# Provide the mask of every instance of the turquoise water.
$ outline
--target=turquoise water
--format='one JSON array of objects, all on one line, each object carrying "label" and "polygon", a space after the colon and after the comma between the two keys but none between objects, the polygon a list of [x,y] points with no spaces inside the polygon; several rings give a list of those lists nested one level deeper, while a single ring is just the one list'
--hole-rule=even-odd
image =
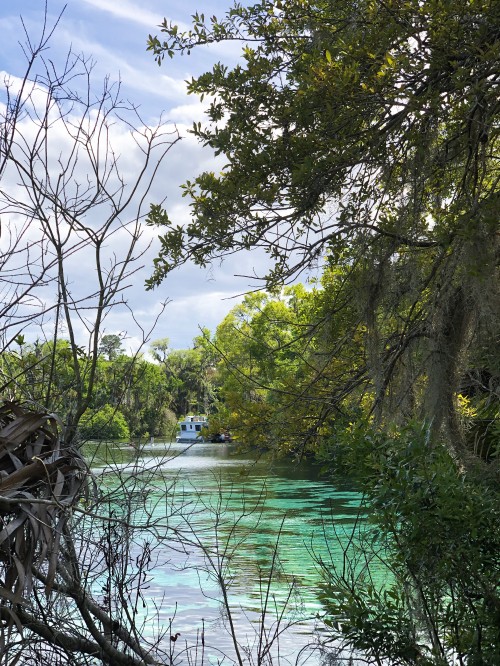
[{"label": "turquoise water", "polygon": [[[155,529],[137,538],[132,550],[132,557],[140,555],[146,540],[153,553],[151,570],[146,582],[144,618],[149,614],[157,616],[158,624],[147,621],[146,628],[151,632],[165,630],[167,635],[181,633],[176,643],[166,640],[165,648],[174,664],[234,663],[235,650],[228,628],[230,618],[237,634],[244,663],[296,663],[319,664],[322,660],[317,646],[327,637],[322,626],[323,608],[318,598],[321,577],[318,565],[320,559],[327,567],[342,566],[343,549],[353,533],[364,529],[366,510],[360,507],[362,496],[347,484],[334,486],[330,481],[319,478],[316,470],[308,464],[299,465],[262,458],[256,461],[251,456],[239,453],[234,445],[199,443],[189,445],[158,443],[144,446],[137,451],[127,446],[102,446],[92,454],[92,468],[101,480],[101,487],[117,490],[117,473],[122,482],[129,480],[138,500],[132,516],[134,524],[155,523]],[[124,510],[115,494],[112,498],[114,512]],[[226,581],[226,604],[219,582],[222,576]],[[262,646],[273,643],[269,652]]]}]

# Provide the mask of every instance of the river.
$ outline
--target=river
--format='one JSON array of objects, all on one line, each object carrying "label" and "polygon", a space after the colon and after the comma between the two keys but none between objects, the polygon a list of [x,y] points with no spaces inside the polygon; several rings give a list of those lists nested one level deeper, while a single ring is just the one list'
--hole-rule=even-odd
[{"label": "river", "polygon": [[[152,550],[151,570],[146,582],[144,619],[150,613],[157,616],[158,624],[146,618],[146,633],[166,631],[166,648],[173,664],[232,664],[236,660],[234,644],[229,631],[231,622],[238,639],[240,655],[244,663],[307,664],[314,666],[326,660],[322,646],[328,637],[323,624],[324,608],[319,599],[321,578],[318,561],[327,568],[343,565],[343,550],[354,534],[364,531],[366,512],[360,508],[362,496],[346,483],[333,483],[319,476],[317,468],[305,462],[298,465],[265,457],[255,460],[251,455],[239,452],[235,445],[200,443],[191,445],[159,442],[139,447],[104,445],[92,450],[92,468],[111,488],[116,486],[115,476],[135,478],[138,469],[143,483],[147,485],[147,510],[134,515],[135,522],[156,521],[155,544],[147,537],[148,545]],[[226,604],[218,580],[223,575],[226,580]],[[144,551],[144,538],[135,545],[134,557]],[[174,643],[169,636],[180,634]]]}]

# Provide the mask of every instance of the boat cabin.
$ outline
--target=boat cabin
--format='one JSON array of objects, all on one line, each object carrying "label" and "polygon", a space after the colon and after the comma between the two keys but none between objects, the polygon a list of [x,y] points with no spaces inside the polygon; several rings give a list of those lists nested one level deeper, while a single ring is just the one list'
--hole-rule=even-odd
[{"label": "boat cabin", "polygon": [[185,443],[197,441],[204,441],[202,434],[202,428],[208,428],[208,422],[205,416],[196,415],[194,416],[188,416],[183,420],[178,422],[179,428],[176,438],[177,442]]}]

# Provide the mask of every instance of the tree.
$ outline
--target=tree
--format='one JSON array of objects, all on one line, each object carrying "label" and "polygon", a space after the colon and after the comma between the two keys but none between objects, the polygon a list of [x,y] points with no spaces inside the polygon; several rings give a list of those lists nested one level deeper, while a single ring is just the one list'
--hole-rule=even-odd
[{"label": "tree", "polygon": [[176,419],[169,407],[172,399],[165,374],[159,366],[142,358],[131,357],[122,355],[113,361],[105,363],[98,378],[100,386],[95,385],[100,394],[94,405],[109,402],[122,411],[128,425],[132,437],[141,438],[147,436],[165,436],[170,434],[176,425]]},{"label": "tree", "polygon": [[[99,345],[107,316],[113,307],[129,308],[124,291],[147,245],[141,244],[143,208],[162,161],[179,137],[161,124],[149,128],[140,117],[137,108],[121,100],[120,86],[106,79],[100,92],[94,85],[91,60],[70,52],[60,69],[46,53],[53,30],[44,23],[38,42],[25,33],[26,72],[23,79],[5,78],[0,111],[0,207],[3,229],[0,345],[1,349],[2,394],[29,404],[29,408],[9,403],[1,409],[2,455],[0,554],[0,660],[6,664],[151,664],[162,658],[159,643],[145,638],[137,614],[143,588],[151,562],[148,541],[152,537],[147,504],[138,504],[146,477],[134,463],[125,480],[115,469],[112,488],[97,487],[81,455],[78,425],[93,403],[99,362]],[[119,153],[112,145],[119,127],[134,146],[134,167],[125,178]],[[76,279],[85,265],[91,266],[86,280]],[[134,536],[143,546],[140,554],[134,553]],[[136,510],[144,511],[140,525],[134,524]],[[149,333],[139,326],[140,334],[145,342]],[[60,409],[63,421],[50,412]]]},{"label": "tree", "polygon": [[153,357],[158,363],[163,364],[165,363],[168,356],[170,350],[168,338],[163,338],[152,341],[150,344],[151,353]]},{"label": "tree", "polygon": [[213,342],[219,357],[217,376],[223,401],[223,414],[230,429],[242,439],[249,439],[255,446],[278,449],[289,453],[304,450],[304,434],[314,419],[315,404],[313,389],[310,383],[311,353],[312,348],[311,325],[306,317],[313,292],[306,292],[302,285],[284,288],[282,295],[274,296],[261,292],[248,294],[240,305],[235,306],[218,326]]},{"label": "tree", "polygon": [[352,259],[348,289],[357,284],[356,303],[366,329],[367,366],[375,391],[373,413],[379,420],[401,408],[402,385],[421,385],[420,399],[414,403],[414,415],[429,419],[436,433],[444,431],[449,446],[465,465],[468,455],[455,401],[467,354],[479,334],[495,339],[494,328],[499,315],[498,242],[498,124],[499,6],[490,3],[378,2],[287,2],[263,0],[247,8],[236,4],[221,20],[194,15],[192,29],[184,32],[166,21],[161,25],[165,40],[150,35],[149,47],[159,63],[166,54],[187,53],[202,44],[225,41],[243,42],[242,61],[231,69],[221,63],[188,84],[191,93],[211,97],[207,125],[195,124],[193,134],[227,161],[221,173],[204,172],[183,187],[192,204],[192,221],[184,227],[173,224],[161,206],[153,205],[148,221],[161,227],[162,248],[149,286],[155,286],[173,268],[191,259],[201,265],[241,249],[264,247],[275,264],[266,279],[271,286],[288,281],[326,254],[335,261],[347,251]]},{"label": "tree", "polygon": [[108,360],[114,360],[122,351],[122,340],[120,336],[115,334],[108,334],[103,336],[100,342],[99,347],[99,353],[106,355]]},{"label": "tree", "polygon": [[161,366],[165,377],[167,390],[170,397],[169,406],[178,416],[185,415],[191,412],[207,414],[214,401],[214,388],[212,384],[214,359],[213,358],[213,349],[207,341],[210,337],[208,330],[204,329],[202,335],[197,337],[193,341],[193,348],[176,350],[170,348],[168,338],[159,339],[151,343],[152,356]]},{"label": "tree", "polygon": [[[191,92],[209,99],[208,122],[193,125],[194,136],[225,159],[222,171],[199,173],[183,187],[192,207],[192,221],[178,226],[160,205],[152,206],[148,221],[160,227],[162,247],[149,286],[156,286],[174,267],[191,260],[202,266],[240,250],[262,247],[270,256],[273,268],[262,278],[275,290],[319,262],[326,262],[324,299],[319,295],[311,325],[311,354],[303,354],[300,367],[308,369],[306,384],[314,387],[318,407],[309,409],[327,465],[354,474],[360,470],[363,484],[377,511],[374,518],[379,534],[386,538],[387,561],[396,579],[392,589],[377,591],[352,560],[325,566],[326,606],[333,611],[329,623],[335,633],[376,664],[494,664],[498,654],[499,562],[492,554],[498,551],[498,458],[483,452],[469,426],[490,449],[487,430],[495,431],[500,417],[498,335],[500,292],[499,266],[500,4],[480,0],[474,2],[364,1],[359,2],[262,0],[248,7],[235,3],[222,19],[195,14],[191,31],[163,22],[163,37],[149,36],[149,47],[158,61],[214,42],[242,43],[242,58],[232,69],[221,63],[188,84]],[[253,327],[243,349],[250,352],[255,333]],[[477,421],[465,414],[477,408]]]},{"label": "tree", "polygon": [[207,386],[204,375],[203,358],[199,351],[194,349],[171,350],[165,364],[165,370],[168,389],[171,396],[171,408],[177,415],[184,415],[190,413],[208,413],[208,403]]},{"label": "tree", "polygon": [[[68,341],[66,362],[74,376],[71,391],[73,399],[65,415],[68,438],[75,436],[79,419],[90,405],[104,323],[112,307],[128,307],[124,292],[127,282],[140,267],[139,262],[148,245],[141,242],[143,209],[152,185],[164,158],[178,139],[176,130],[169,131],[161,122],[155,127],[146,127],[135,106],[121,100],[120,85],[105,80],[101,91],[94,89],[91,60],[70,52],[61,72],[55,72],[53,64],[44,58],[44,52],[52,33],[46,25],[36,47],[26,34],[27,71],[23,80],[6,80],[6,102],[1,120],[2,178],[0,185],[0,209],[3,225],[9,221],[8,243],[2,256],[2,273],[4,277],[1,336],[3,349],[8,349],[29,330],[40,338],[36,354],[43,348],[47,372],[44,378],[44,394],[33,395],[29,383],[24,384],[22,397],[36,400],[41,407],[51,410],[58,351],[57,341],[63,332]],[[136,151],[137,167],[136,174],[126,181],[121,170],[121,158],[112,145],[118,126],[117,120]],[[14,375],[4,381],[3,390],[15,390],[21,398],[20,386]],[[85,263],[91,261],[93,266],[85,283],[75,278]],[[138,334],[145,340],[149,334],[139,326]],[[79,331],[86,331],[83,345]]]},{"label": "tree", "polygon": [[97,411],[91,411],[90,414],[84,414],[81,420],[80,429],[81,435],[86,439],[97,439],[104,440],[115,439],[128,440],[130,437],[130,432],[123,413],[110,405],[107,404]]}]

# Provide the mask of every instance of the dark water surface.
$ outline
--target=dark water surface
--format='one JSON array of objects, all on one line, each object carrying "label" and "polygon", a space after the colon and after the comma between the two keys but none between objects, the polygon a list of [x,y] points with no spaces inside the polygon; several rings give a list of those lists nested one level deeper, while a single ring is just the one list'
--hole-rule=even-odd
[{"label": "dark water surface", "polygon": [[[324,610],[318,596],[320,588],[319,559],[329,566],[342,566],[343,549],[353,533],[363,529],[366,512],[360,508],[361,495],[348,485],[321,479],[316,469],[305,463],[300,465],[263,458],[256,461],[233,445],[198,443],[192,445],[155,443],[134,451],[131,447],[101,445],[93,457],[92,467],[106,483],[114,484],[111,469],[118,469],[124,476],[139,469],[144,471],[150,517],[158,521],[153,550],[153,567],[148,581],[146,613],[155,604],[160,624],[170,634],[181,633],[175,644],[169,641],[165,644],[174,664],[232,664],[235,655],[218,578],[223,575],[227,580],[228,603],[245,663],[258,663],[264,643],[280,633],[271,650],[274,664],[303,663],[320,664],[322,660],[317,642],[327,638],[322,621]],[[142,508],[133,519],[147,521]],[[156,628],[153,623],[146,627],[152,636]],[[262,608],[267,611],[262,622]],[[136,549],[139,554],[142,546],[138,543]]]}]

